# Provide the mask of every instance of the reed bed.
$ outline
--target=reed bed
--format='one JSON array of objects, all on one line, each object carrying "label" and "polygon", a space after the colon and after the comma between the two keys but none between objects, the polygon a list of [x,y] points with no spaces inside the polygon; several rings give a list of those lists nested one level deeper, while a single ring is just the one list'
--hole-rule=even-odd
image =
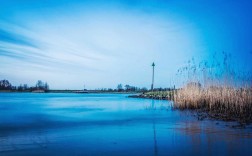
[{"label": "reed bed", "polygon": [[200,88],[196,86],[190,86],[176,91],[174,95],[174,108],[185,109],[198,109],[206,111],[213,117],[221,118],[227,120],[238,120],[242,122],[252,122],[252,88],[241,88],[239,89],[227,87],[218,87]]},{"label": "reed bed", "polygon": [[[223,66],[218,63],[219,66],[209,66],[207,67],[205,66],[201,69],[197,69],[195,65],[192,65],[187,68],[184,68],[188,78],[185,85],[180,89],[174,90],[173,97],[174,104],[173,107],[179,109],[192,109],[201,110],[205,112],[210,116],[216,118],[227,120],[234,120],[239,121],[245,123],[252,122],[252,94],[251,75],[248,71],[246,75],[239,74],[245,72],[235,72],[235,68],[231,68],[227,63],[227,57],[224,57]],[[213,72],[213,67],[216,72]],[[219,72],[219,74],[215,73]]]}]

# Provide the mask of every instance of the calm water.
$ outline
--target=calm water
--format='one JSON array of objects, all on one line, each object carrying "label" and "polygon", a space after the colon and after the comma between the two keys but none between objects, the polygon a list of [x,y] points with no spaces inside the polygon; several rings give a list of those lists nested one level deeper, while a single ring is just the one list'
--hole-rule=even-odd
[{"label": "calm water", "polygon": [[0,155],[80,155],[252,155],[252,130],[251,126],[245,129],[239,129],[229,128],[236,123],[223,122],[210,120],[199,121],[190,112],[171,110],[171,103],[167,101],[163,101],[144,99],[137,99],[127,98],[128,95],[120,94],[47,94],[25,93],[0,93]]}]

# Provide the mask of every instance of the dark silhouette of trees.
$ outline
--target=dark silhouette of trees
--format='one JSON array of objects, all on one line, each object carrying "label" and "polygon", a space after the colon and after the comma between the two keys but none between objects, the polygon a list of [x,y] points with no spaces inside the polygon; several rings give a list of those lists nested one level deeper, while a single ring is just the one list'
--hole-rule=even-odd
[{"label": "dark silhouette of trees", "polygon": [[23,91],[27,91],[25,92],[30,91],[31,91],[32,86],[30,89],[27,84],[22,85],[21,83],[19,86],[14,88],[13,86],[12,89],[12,90]]},{"label": "dark silhouette of trees", "polygon": [[145,87],[144,87],[142,88],[141,89],[142,92],[147,92],[149,90]]},{"label": "dark silhouette of trees", "polygon": [[46,91],[49,90],[49,86],[47,82],[45,84],[45,89]]},{"label": "dark silhouette of trees", "polygon": [[117,88],[118,92],[124,91],[123,90],[122,84],[118,84]]},{"label": "dark silhouette of trees", "polygon": [[126,91],[130,90],[131,85],[130,87],[130,85],[125,85],[125,89]]},{"label": "dark silhouette of trees", "polygon": [[28,90],[29,88],[27,84],[24,84],[23,87],[24,90]]},{"label": "dark silhouette of trees", "polygon": [[44,85],[44,83],[40,80],[38,80],[36,84],[36,89],[43,89]]},{"label": "dark silhouette of trees", "polygon": [[122,84],[120,84],[117,86],[117,90],[114,91],[123,92],[121,91],[128,92],[145,92],[149,90],[145,87],[141,88],[134,86],[132,86],[127,84],[123,87],[125,88],[123,90]]},{"label": "dark silhouette of trees", "polygon": [[44,83],[43,81],[39,80],[37,82],[35,86],[33,87],[28,87],[28,85],[26,84],[22,84],[24,85],[20,84],[19,86],[12,86],[10,82],[7,80],[1,80],[0,83],[0,90],[5,90],[18,91],[23,92],[23,91],[27,92],[37,90],[42,90],[47,91],[49,90],[49,86],[47,82]]},{"label": "dark silhouette of trees", "polygon": [[12,87],[11,83],[7,80],[1,80],[0,83],[0,90],[11,90],[12,88]]},{"label": "dark silhouette of trees", "polygon": [[19,91],[23,91],[24,89],[21,83],[20,86],[17,87],[18,92]]},{"label": "dark silhouette of trees", "polygon": [[126,85],[125,86],[125,91],[129,92],[130,91],[135,91],[140,90],[140,89],[134,86]]},{"label": "dark silhouette of trees", "polygon": [[42,90],[46,91],[49,90],[49,86],[47,82],[44,83],[43,81],[39,80],[38,80],[36,84],[36,90]]}]

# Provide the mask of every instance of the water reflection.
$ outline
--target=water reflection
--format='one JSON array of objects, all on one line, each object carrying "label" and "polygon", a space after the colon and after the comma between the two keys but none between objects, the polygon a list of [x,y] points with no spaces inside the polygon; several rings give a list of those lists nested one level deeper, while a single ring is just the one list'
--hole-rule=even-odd
[{"label": "water reflection", "polygon": [[[152,116],[153,130],[153,134],[154,148],[154,155],[157,156],[158,154],[158,148],[156,134],[156,124],[155,113],[152,111]],[[155,110],[156,110],[155,101],[156,100],[152,100],[151,105],[151,110]]]}]

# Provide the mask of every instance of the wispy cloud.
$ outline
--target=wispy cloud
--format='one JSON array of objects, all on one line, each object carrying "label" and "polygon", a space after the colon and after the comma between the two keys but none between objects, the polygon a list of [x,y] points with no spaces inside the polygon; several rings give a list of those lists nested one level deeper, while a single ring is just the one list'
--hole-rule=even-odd
[{"label": "wispy cloud", "polygon": [[36,48],[38,47],[34,41],[33,40],[19,34],[11,32],[1,29],[0,30],[0,40],[1,42],[5,42],[15,44],[26,46],[30,46],[31,47]]}]

